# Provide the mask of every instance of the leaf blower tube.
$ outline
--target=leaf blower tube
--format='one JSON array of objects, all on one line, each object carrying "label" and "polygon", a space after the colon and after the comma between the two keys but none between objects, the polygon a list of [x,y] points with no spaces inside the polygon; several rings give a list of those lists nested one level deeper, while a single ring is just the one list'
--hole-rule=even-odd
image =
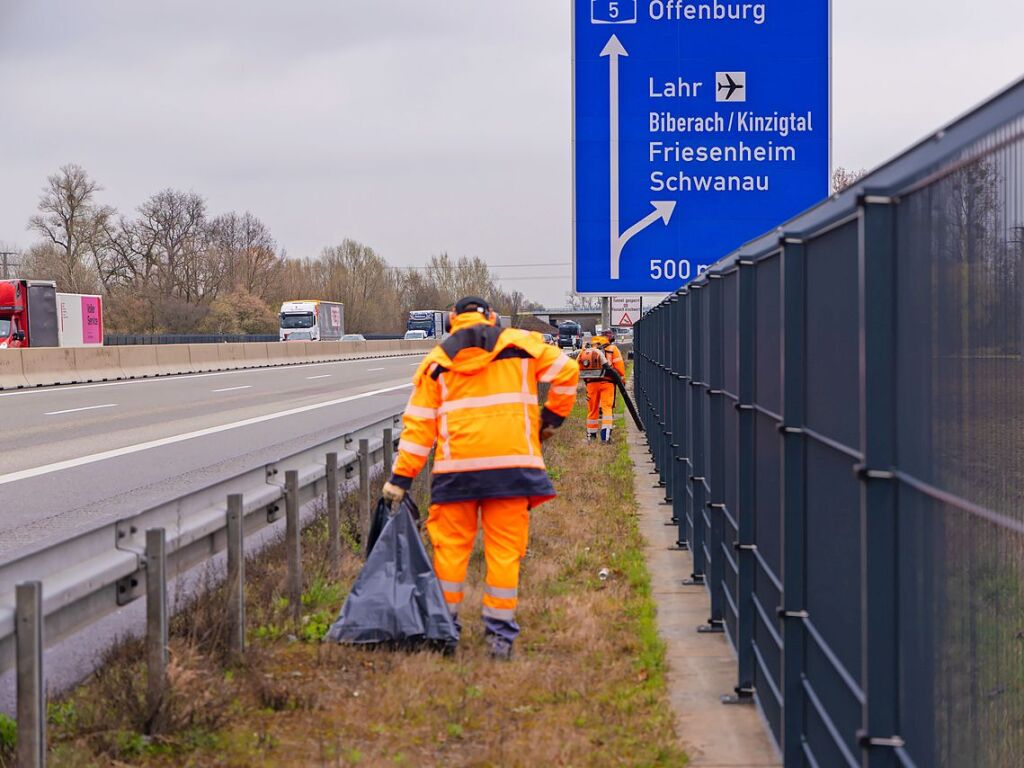
[{"label": "leaf blower tube", "polygon": [[603,374],[614,383],[617,388],[622,395],[627,408],[639,431],[643,432],[645,431],[639,415],[626,389],[625,383],[619,373],[609,365],[604,366]]}]

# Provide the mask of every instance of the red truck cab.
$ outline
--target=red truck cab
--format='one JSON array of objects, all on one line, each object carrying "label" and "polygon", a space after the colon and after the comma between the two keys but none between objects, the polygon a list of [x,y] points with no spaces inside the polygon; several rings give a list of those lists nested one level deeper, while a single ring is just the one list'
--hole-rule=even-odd
[{"label": "red truck cab", "polygon": [[56,283],[52,281],[14,280],[2,280],[0,284],[0,348],[49,347],[59,347],[59,335],[55,310],[56,302]]}]

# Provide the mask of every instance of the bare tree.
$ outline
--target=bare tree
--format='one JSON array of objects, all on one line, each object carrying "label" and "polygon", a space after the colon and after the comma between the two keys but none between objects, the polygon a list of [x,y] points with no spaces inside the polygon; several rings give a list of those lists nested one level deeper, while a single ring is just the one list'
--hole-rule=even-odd
[{"label": "bare tree", "polygon": [[9,279],[18,275],[22,262],[22,255],[20,251],[16,246],[0,241],[0,279]]},{"label": "bare tree", "polygon": [[852,186],[863,177],[867,174],[867,169],[853,170],[840,166],[833,171],[832,178],[832,189],[833,193],[839,193]]},{"label": "bare tree", "polygon": [[153,244],[151,253],[157,267],[156,278],[162,294],[179,298],[190,304],[199,303],[208,295],[216,292],[215,264],[207,247],[208,237],[205,200],[196,193],[166,189],[154,195],[139,207],[139,219],[136,226],[140,242]]},{"label": "bare tree", "polygon": [[568,308],[575,310],[592,311],[601,309],[601,298],[594,296],[586,296],[578,294],[574,292],[566,293],[566,303]]},{"label": "bare tree", "polygon": [[59,258],[49,260],[50,267],[56,270],[50,279],[56,279],[61,289],[73,292],[88,292],[96,290],[96,283],[103,272],[104,242],[103,233],[108,220],[116,214],[113,208],[96,204],[95,196],[102,188],[78,165],[70,164],[62,167],[58,173],[49,176],[38,205],[39,213],[29,218],[29,229],[39,234],[56,249],[50,256],[59,255]]},{"label": "bare tree", "polygon": [[315,298],[345,302],[348,325],[354,331],[395,333],[404,329],[409,310],[449,308],[461,296],[478,295],[488,298],[499,313],[513,315],[540,307],[519,291],[504,291],[485,260],[479,257],[452,258],[446,253],[433,256],[422,270],[395,269],[371,248],[350,239],[326,249],[315,259],[288,260],[266,225],[251,213],[227,213],[210,219],[204,199],[197,193],[166,189],[145,200],[133,217],[117,216],[113,208],[99,205],[95,199],[101,188],[77,165],[68,165],[47,179],[37,214],[31,218],[28,227],[44,237],[25,254],[23,271],[30,277],[57,279],[62,290],[81,292],[103,291],[106,297],[106,325],[112,332],[183,333],[202,328],[267,329],[275,320],[277,302],[302,298]]},{"label": "bare tree", "polygon": [[273,284],[281,271],[283,259],[277,252],[277,244],[265,224],[249,212],[240,215],[233,212],[216,217],[209,224],[209,244],[216,263],[220,289],[231,291],[242,291],[265,300],[272,291]]}]

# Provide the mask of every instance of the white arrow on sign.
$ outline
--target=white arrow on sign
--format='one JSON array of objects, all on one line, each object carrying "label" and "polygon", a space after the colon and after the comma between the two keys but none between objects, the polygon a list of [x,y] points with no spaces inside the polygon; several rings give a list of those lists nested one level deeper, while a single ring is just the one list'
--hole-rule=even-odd
[{"label": "white arrow on sign", "polygon": [[611,279],[618,280],[620,276],[619,266],[622,252],[626,244],[635,236],[661,219],[668,226],[676,206],[676,201],[650,201],[656,210],[622,233],[620,227],[620,173],[619,120],[619,58],[629,55],[616,35],[613,34],[600,55],[609,58],[610,72],[610,163],[611,265]]}]

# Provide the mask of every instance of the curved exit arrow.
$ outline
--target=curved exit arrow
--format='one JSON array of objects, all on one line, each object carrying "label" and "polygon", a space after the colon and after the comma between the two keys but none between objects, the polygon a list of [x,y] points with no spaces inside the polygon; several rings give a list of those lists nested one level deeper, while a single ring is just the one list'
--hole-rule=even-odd
[{"label": "curved exit arrow", "polygon": [[628,241],[645,229],[661,219],[665,225],[669,224],[677,205],[677,201],[652,201],[655,211],[631,227],[618,238],[615,261]]},{"label": "curved exit arrow", "polygon": [[617,36],[613,34],[599,56],[609,58],[610,165],[610,225],[611,257],[610,262],[611,280],[620,279],[620,263],[622,251],[629,240],[661,219],[665,225],[669,224],[677,204],[675,201],[651,201],[654,211],[620,235],[620,158],[619,135],[620,128],[619,109],[619,58],[630,56]]}]

